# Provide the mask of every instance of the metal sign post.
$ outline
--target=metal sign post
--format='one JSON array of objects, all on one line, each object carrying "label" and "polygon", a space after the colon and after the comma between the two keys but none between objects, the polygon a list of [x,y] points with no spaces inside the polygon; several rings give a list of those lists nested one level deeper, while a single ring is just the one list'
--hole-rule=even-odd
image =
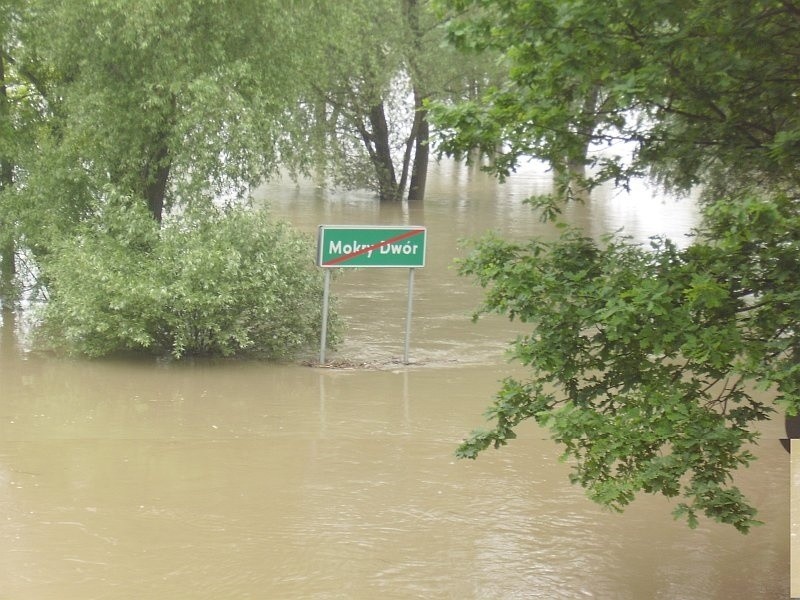
[{"label": "metal sign post", "polygon": [[409,268],[408,289],[408,296],[406,320],[404,351],[404,364],[409,365],[409,352],[410,338],[413,294],[414,280],[414,268]]},{"label": "metal sign post", "polygon": [[327,328],[329,304],[330,272],[332,268],[361,268],[366,267],[409,268],[408,295],[404,349],[404,364],[409,364],[409,354],[414,278],[414,269],[424,267],[427,231],[425,227],[320,225],[318,235],[317,265],[325,269],[320,350],[320,365],[325,364],[325,353],[327,342]]},{"label": "metal sign post", "polygon": [[325,269],[324,274],[324,287],[323,296],[322,317],[321,334],[320,357],[319,361],[321,365],[325,363],[325,355],[327,339],[327,329],[329,306],[329,294],[331,273],[331,269]]}]

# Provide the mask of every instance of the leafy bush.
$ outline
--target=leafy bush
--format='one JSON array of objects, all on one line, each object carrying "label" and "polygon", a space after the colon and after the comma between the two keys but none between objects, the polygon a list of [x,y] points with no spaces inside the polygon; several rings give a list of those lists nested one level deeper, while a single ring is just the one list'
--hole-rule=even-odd
[{"label": "leafy bush", "polygon": [[[237,208],[223,212],[212,210],[188,214],[159,228],[143,207],[123,200],[109,203],[44,263],[49,299],[42,318],[41,338],[52,348],[95,357],[121,351],[144,351],[155,354],[229,356],[250,353],[269,358],[287,358],[319,342],[321,320],[322,276],[314,266],[311,241],[284,223],[270,221],[264,213]],[[332,318],[332,340],[336,340],[336,319]]]}]

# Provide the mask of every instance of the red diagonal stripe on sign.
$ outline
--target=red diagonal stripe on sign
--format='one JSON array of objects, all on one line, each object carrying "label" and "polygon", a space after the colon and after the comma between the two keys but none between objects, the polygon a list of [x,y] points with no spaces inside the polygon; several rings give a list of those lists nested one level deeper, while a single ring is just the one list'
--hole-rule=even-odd
[{"label": "red diagonal stripe on sign", "polygon": [[321,266],[329,266],[341,263],[384,246],[418,235],[424,232],[424,229],[414,229],[403,233],[383,241],[377,243],[370,246],[361,248],[358,250],[335,258],[326,262]]}]

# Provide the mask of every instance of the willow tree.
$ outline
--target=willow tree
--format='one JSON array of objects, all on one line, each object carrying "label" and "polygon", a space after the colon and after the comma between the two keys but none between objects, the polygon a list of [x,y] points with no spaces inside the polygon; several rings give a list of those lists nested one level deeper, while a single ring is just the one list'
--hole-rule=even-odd
[{"label": "willow tree", "polygon": [[239,195],[300,153],[298,139],[292,139],[292,109],[297,100],[297,64],[303,53],[294,51],[294,31],[300,28],[298,11],[288,11],[281,3],[244,0],[215,4],[181,0],[169,3],[112,1],[97,3],[63,0],[39,3],[28,26],[29,40],[41,61],[56,75],[51,95],[60,107],[55,135],[49,140],[59,157],[74,162],[67,167],[84,172],[98,190],[109,184],[141,198],[158,222],[175,200],[211,193]]},{"label": "willow tree", "polygon": [[[0,241],[0,302],[4,311],[8,304],[8,300],[12,295],[11,291],[15,274],[15,251],[13,238],[8,232],[11,228],[8,223],[2,222],[3,235]],[[5,71],[5,60],[4,52],[0,49],[0,129],[2,133],[0,139],[9,140],[12,136],[10,135],[9,104]],[[13,180],[13,165],[9,149],[0,148],[0,195],[12,188]]]},{"label": "willow tree", "polygon": [[[13,185],[14,157],[15,153],[12,141],[14,140],[13,111],[9,90],[11,78],[8,67],[9,59],[11,55],[9,50],[13,43],[13,33],[10,27],[15,11],[11,4],[4,2],[0,4],[0,207],[4,205],[7,197]],[[13,225],[4,215],[0,208],[0,304],[5,316],[10,307],[13,296],[13,284],[16,273],[14,236],[12,235]]]},{"label": "willow tree", "polygon": [[[23,241],[34,256],[49,299],[42,328],[53,343],[91,354],[131,349],[182,354],[190,352],[230,353],[262,349],[272,356],[282,355],[279,348],[268,347],[271,339],[284,340],[286,348],[296,348],[315,336],[306,324],[316,322],[318,277],[314,276],[309,248],[284,228],[266,228],[260,217],[217,208],[247,197],[249,190],[282,167],[301,169],[307,157],[298,119],[300,68],[308,58],[299,45],[316,19],[308,6],[286,7],[284,3],[247,0],[215,3],[180,0],[173,2],[108,0],[103,2],[19,0],[12,71],[35,92],[39,120],[15,167],[14,201],[3,214],[14,221],[18,241]],[[287,274],[274,266],[291,247],[302,264]],[[287,319],[263,317],[272,310],[283,310]],[[246,269],[270,273],[270,277],[247,277]],[[255,242],[272,239],[266,251]],[[288,331],[269,331],[270,323]]]},{"label": "willow tree", "polygon": [[5,312],[4,322],[9,322],[14,315],[6,311],[11,311],[19,298],[17,271],[20,246],[19,239],[23,234],[20,221],[23,199],[21,180],[27,164],[37,156],[36,140],[44,123],[43,99],[38,87],[43,84],[26,67],[28,50],[25,46],[22,37],[23,24],[30,16],[30,6],[23,0],[1,0],[0,5],[0,303]]},{"label": "willow tree", "polygon": [[314,88],[308,97],[308,114],[314,130],[316,165],[321,179],[349,188],[361,187],[373,190],[381,201],[423,200],[430,152],[427,101],[461,93],[467,83],[462,75],[474,69],[477,62],[444,46],[444,35],[439,18],[430,9],[428,0],[398,0],[360,1],[343,3],[320,2],[316,12],[327,28],[327,33],[310,42],[307,48],[317,60],[306,76]]},{"label": "willow tree", "polygon": [[[580,27],[560,29],[561,10],[558,2],[542,2],[527,8],[512,7],[508,11],[504,3],[476,2],[459,4],[459,14],[450,18],[449,36],[452,44],[471,56],[499,53],[510,77],[497,77],[467,102],[459,102],[458,115],[453,111],[447,119],[440,117],[439,125],[444,131],[443,139],[447,141],[450,119],[477,119],[485,121],[486,127],[470,141],[472,151],[491,156],[496,172],[506,175],[515,168],[519,155],[534,156],[550,164],[555,174],[556,189],[561,197],[568,199],[602,181],[604,176],[590,177],[599,167],[608,166],[603,157],[589,153],[592,142],[617,125],[619,113],[627,107],[617,88],[604,86],[601,78],[587,80],[574,72],[570,65],[558,63],[559,57],[551,53],[548,44],[558,44],[555,35],[568,35],[573,45],[582,47],[587,54],[581,59],[585,61],[603,60],[592,31]],[[526,63],[539,65],[538,69],[521,72],[512,63],[522,51]],[[467,143],[462,132],[459,142],[445,147],[453,154],[462,154]],[[553,107],[554,97],[558,102],[570,105],[569,116]],[[516,47],[512,53],[506,53],[510,45]]]},{"label": "willow tree", "polygon": [[[624,185],[630,176],[648,173],[677,191],[700,186],[702,221],[686,249],[666,239],[654,239],[644,248],[614,234],[598,242],[569,226],[557,242],[510,243],[497,239],[482,240],[461,267],[488,289],[482,312],[498,312],[531,324],[531,330],[513,345],[514,356],[532,369],[530,379],[507,379],[488,412],[492,427],[476,432],[459,447],[458,455],[473,458],[488,447],[505,445],[528,418],[548,428],[574,466],[572,477],[595,500],[620,511],[642,492],[678,499],[674,513],[694,526],[701,514],[746,532],[756,522],[756,510],[733,483],[734,470],[753,462],[752,446],[757,440],[756,423],[776,413],[796,414],[800,406],[800,169],[800,104],[796,60],[800,47],[800,7],[793,2],[716,0],[595,3],[549,0],[523,4],[508,0],[451,0],[441,3],[452,10],[451,35],[463,45],[494,48],[505,53],[510,83],[474,102],[436,109],[447,152],[503,141],[507,151],[495,170],[502,176],[524,156],[554,157],[568,155],[585,142],[607,149],[593,177]],[[553,197],[536,199],[546,218],[559,219],[560,202]],[[586,96],[599,89],[610,99],[587,112]],[[633,155],[615,157],[612,146],[624,141]],[[772,389],[773,402],[753,391]]]},{"label": "willow tree", "polygon": [[423,132],[419,125],[420,113],[416,113],[407,100],[414,86],[405,58],[404,48],[408,42],[408,31],[399,0],[383,0],[378,2],[322,3],[319,8],[326,21],[334,24],[330,29],[332,35],[322,37],[313,46],[320,62],[306,74],[314,89],[308,100],[313,107],[319,149],[317,157],[319,175],[345,187],[361,187],[374,190],[381,201],[398,201],[402,199],[408,186],[409,172],[415,159],[415,143]]}]

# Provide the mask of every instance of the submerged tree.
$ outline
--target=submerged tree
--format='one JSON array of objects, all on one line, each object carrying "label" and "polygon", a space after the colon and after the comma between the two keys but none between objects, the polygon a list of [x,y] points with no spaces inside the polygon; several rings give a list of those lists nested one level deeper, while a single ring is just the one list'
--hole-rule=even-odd
[{"label": "submerged tree", "polygon": [[286,10],[280,3],[243,0],[216,5],[180,0],[167,6],[160,2],[105,2],[95,4],[65,0],[41,3],[27,27],[29,43],[53,76],[47,99],[53,112],[53,134],[46,140],[57,157],[46,156],[48,162],[60,157],[73,177],[84,175],[94,194],[108,183],[144,201],[156,221],[160,221],[171,205],[215,194],[242,195],[281,165],[301,161],[302,139],[292,128],[292,109],[298,100],[297,63],[303,56],[291,50],[299,12]]},{"label": "submerged tree", "polygon": [[409,98],[420,95],[418,71],[411,66],[417,64],[422,34],[418,26],[419,8],[407,0],[384,0],[379,2],[326,3],[319,8],[328,23],[334,23],[329,36],[320,37],[314,46],[324,68],[315,67],[308,75],[314,91],[309,95],[318,146],[317,161],[318,175],[346,187],[362,187],[374,190],[380,200],[392,202],[401,200],[409,187],[409,175],[427,167],[427,135],[425,114],[416,106],[422,101],[410,103]]},{"label": "submerged tree", "polygon": [[[494,171],[503,176],[526,154],[550,159],[570,155],[588,143],[601,147],[624,141],[632,150],[631,158],[604,153],[592,177],[624,185],[629,177],[648,173],[675,190],[701,186],[702,221],[690,246],[682,250],[669,240],[655,239],[644,249],[617,235],[594,242],[568,226],[559,241],[515,244],[492,238],[479,243],[460,269],[489,289],[481,312],[498,312],[531,324],[531,332],[514,343],[513,355],[533,371],[529,381],[506,380],[489,412],[492,428],[475,432],[458,450],[459,456],[474,458],[481,450],[506,444],[520,423],[531,418],[548,428],[574,464],[573,478],[597,502],[621,510],[642,492],[680,498],[674,512],[694,526],[700,513],[745,532],[756,523],[755,510],[732,482],[734,471],[755,459],[748,447],[758,439],[755,424],[777,410],[795,415],[800,407],[800,294],[797,287],[800,270],[800,108],[796,59],[800,46],[800,8],[789,2],[706,0],[699,2],[618,2],[613,5],[557,0],[523,4],[508,0],[450,0],[443,3],[455,11],[450,34],[463,45],[501,49],[509,64],[509,84],[472,103],[435,109],[445,136],[444,147],[449,153],[502,141],[508,150]],[[557,218],[561,206],[556,198],[535,199],[547,218]],[[775,404],[760,401],[754,390],[773,389]],[[587,104],[594,89],[605,99]]]},{"label": "submerged tree", "polygon": [[[458,3],[459,12],[449,20],[450,41],[457,47],[473,56],[479,56],[488,52],[501,54],[508,75],[483,88],[477,96],[447,112],[436,111],[442,148],[453,155],[463,154],[466,149],[491,156],[494,171],[503,176],[514,170],[519,156],[534,156],[549,163],[554,170],[557,193],[562,198],[569,199],[588,189],[603,179],[603,171],[592,179],[587,168],[602,165],[603,157],[590,157],[590,145],[620,123],[620,116],[627,108],[624,98],[614,86],[606,86],[602,76],[587,79],[557,51],[552,53],[550,46],[565,43],[555,36],[566,35],[570,45],[581,47],[586,54],[579,58],[584,61],[603,60],[600,54],[604,51],[593,30],[560,22],[565,11],[555,1],[520,7],[507,3],[479,2]],[[456,123],[473,120],[469,141]],[[569,107],[568,111],[558,110],[552,105],[555,99]],[[519,62],[538,66],[534,70],[519,68]],[[459,131],[458,140],[451,137],[454,128]]]},{"label": "submerged tree", "polygon": [[[50,302],[43,326],[56,346],[56,335],[72,349],[92,354],[135,348],[184,353],[260,351],[280,356],[271,339],[296,349],[284,334],[311,342],[314,316],[298,308],[295,320],[279,318],[280,308],[318,291],[305,280],[321,279],[308,255],[285,227],[276,227],[264,243],[272,244],[277,255],[237,238],[234,223],[245,230],[250,224],[230,206],[279,168],[301,169],[307,160],[301,123],[299,76],[308,57],[293,46],[316,18],[305,5],[287,9],[284,3],[243,0],[223,3],[142,1],[133,4],[116,0],[101,2],[19,0],[14,7],[12,46],[2,48],[3,65],[9,67],[18,88],[28,88],[30,112],[16,111],[14,181],[4,180],[0,218],[14,227],[3,228],[2,238],[23,245],[37,263],[37,274]],[[218,304],[195,313],[185,306],[151,331],[142,324],[169,307],[162,295],[167,281],[152,262],[159,255],[165,265],[183,260],[173,246],[183,240],[190,247],[195,238],[209,242],[193,251],[205,255],[206,275],[173,274],[187,303],[198,302],[214,287],[229,288]],[[213,267],[226,247],[244,268],[267,269],[263,261],[282,261],[281,248],[298,246],[295,278],[283,276],[275,265],[272,291],[250,291],[250,276],[224,279],[233,270]],[[264,313],[273,310],[275,330],[262,336]],[[180,335],[174,331],[197,325],[205,333]],[[151,218],[151,229],[139,223],[142,211]],[[133,303],[123,282],[140,292]],[[1,141],[0,156],[6,164],[6,144]],[[251,303],[244,308],[230,298],[234,297]],[[4,133],[9,121],[0,116]]]},{"label": "submerged tree", "polygon": [[5,316],[10,309],[14,295],[14,280],[16,275],[15,244],[13,233],[13,225],[2,210],[13,187],[14,175],[15,150],[13,142],[15,138],[12,99],[9,89],[12,85],[12,79],[9,69],[10,48],[13,44],[13,32],[10,25],[16,12],[12,4],[3,1],[0,5],[0,304]]},{"label": "submerged tree", "polygon": [[440,20],[430,10],[428,0],[396,0],[360,1],[344,3],[321,2],[316,11],[328,29],[327,33],[308,43],[318,60],[307,75],[314,90],[308,95],[308,116],[313,125],[317,173],[320,178],[348,188],[361,187],[374,190],[381,201],[423,200],[430,152],[429,143],[430,128],[427,111],[427,100],[462,94],[468,83],[462,76],[477,67],[486,68],[488,63],[462,56],[445,46]]},{"label": "submerged tree", "polygon": [[[281,360],[316,345],[320,339],[322,278],[314,265],[311,241],[284,223],[271,221],[266,213],[237,207],[224,213],[211,209],[192,211],[180,220],[169,219],[160,228],[143,206],[124,197],[111,197],[73,235],[63,241],[44,266],[51,294],[44,308],[39,340],[44,346],[68,353],[97,357],[119,352],[134,352],[181,357],[189,355],[250,355]],[[335,315],[330,319],[331,343],[336,341],[337,329]]]},{"label": "submerged tree", "polygon": [[[12,290],[15,273],[15,251],[14,238],[10,233],[11,227],[4,221],[0,221],[3,232],[0,236],[0,302],[4,311],[8,308],[9,299],[13,296]],[[9,103],[5,70],[6,59],[2,48],[0,48],[0,133],[0,139],[7,140],[13,138],[10,134]],[[0,195],[6,192],[13,186],[13,165],[9,149],[0,147]]]}]

